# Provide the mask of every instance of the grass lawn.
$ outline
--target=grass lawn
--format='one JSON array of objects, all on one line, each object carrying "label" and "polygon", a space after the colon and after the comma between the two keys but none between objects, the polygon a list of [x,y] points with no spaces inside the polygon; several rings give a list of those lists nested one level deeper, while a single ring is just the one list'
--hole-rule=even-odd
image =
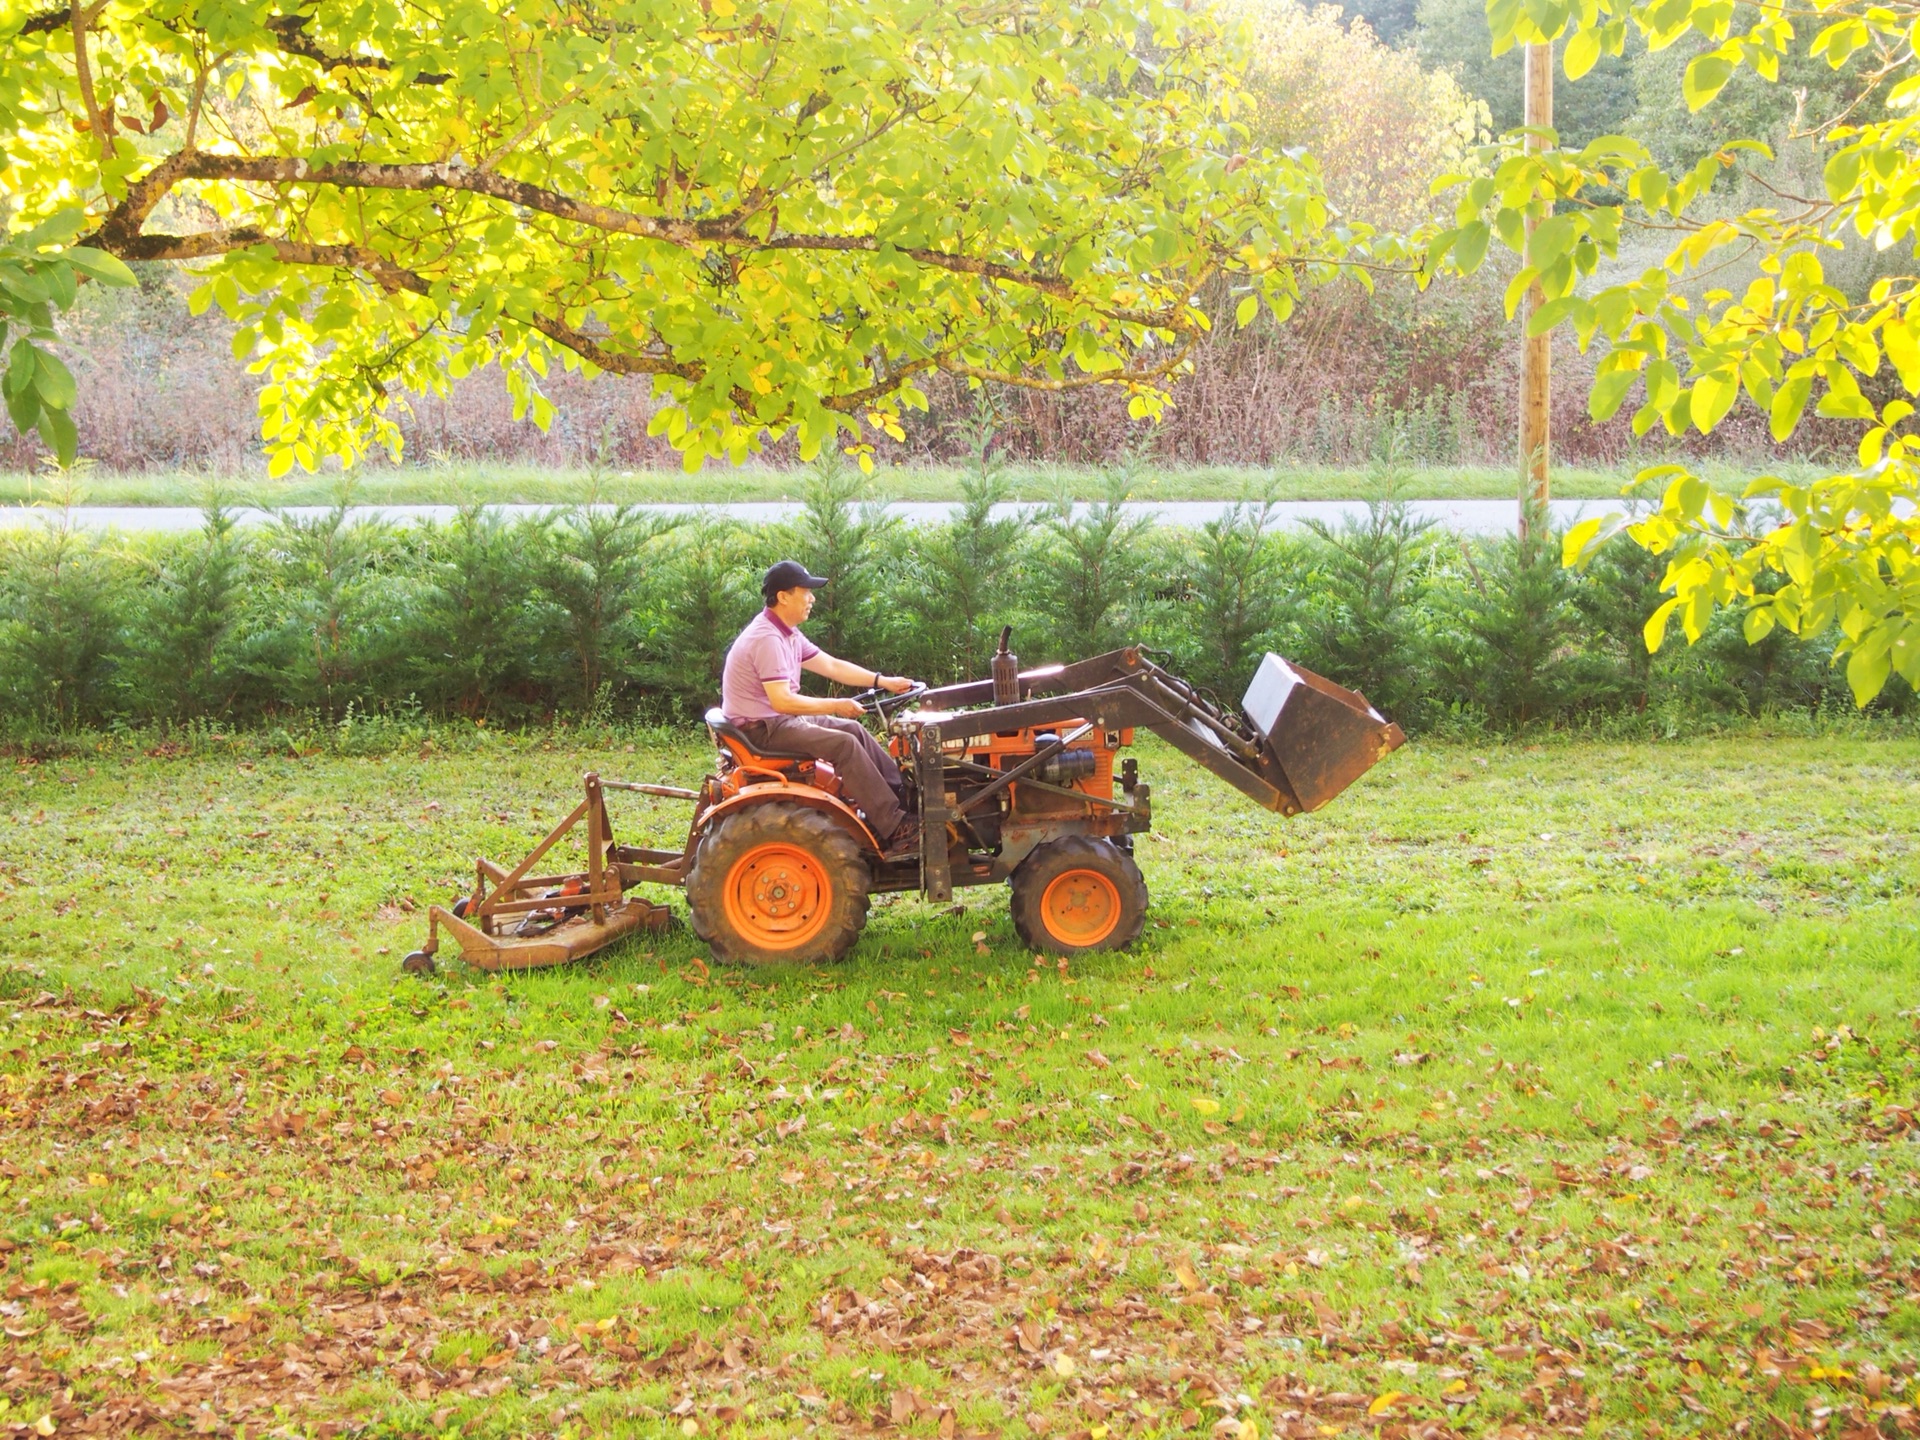
[{"label": "grass lawn", "polygon": [[[566,502],[596,498],[610,502],[710,504],[800,499],[807,481],[804,471],[710,468],[697,474],[617,471],[594,475],[506,465],[369,468],[356,477],[353,496],[364,504]],[[1259,493],[1271,479],[1281,500],[1339,500],[1366,496],[1374,486],[1366,470],[1286,465],[1269,469],[1217,466],[1148,471],[1134,494],[1141,501],[1231,499]],[[183,473],[119,475],[94,472],[85,477],[80,499],[95,505],[197,505],[207,495],[207,477]],[[1513,469],[1497,467],[1421,467],[1413,469],[1406,493],[1422,499],[1513,499],[1517,486]],[[1097,500],[1103,493],[1104,473],[1092,466],[1013,466],[1006,472],[1016,499],[1045,502],[1064,496]],[[230,498],[266,505],[326,505],[339,498],[339,475],[267,480],[263,473],[220,481]],[[955,467],[881,468],[875,473],[875,498],[918,501],[957,500],[963,471]],[[1554,494],[1564,499],[1612,498],[1633,478],[1634,466],[1617,471],[1561,469],[1554,474]],[[0,473],[0,504],[45,502],[53,491],[45,476]],[[1713,464],[1702,472],[1736,488],[1752,470]]]},{"label": "grass lawn", "polygon": [[[1157,743],[1141,748],[1161,830],[1139,846],[1156,917],[1136,951],[1056,968],[1017,948],[1002,889],[968,891],[954,911],[889,896],[843,966],[771,972],[710,968],[684,930],[561,972],[402,978],[397,963],[480,851],[507,860],[573,802],[580,771],[688,782],[707,762],[692,739],[624,735],[603,748],[485,734],[385,756],[144,755],[120,742],[40,763],[10,758],[0,781],[0,1388],[0,1422],[22,1432],[761,1435],[894,1429],[904,1435],[1886,1434],[1911,1430],[1920,1330],[1920,1153],[1916,1124],[1920,741],[1746,737],[1679,745],[1410,746],[1322,814],[1287,822],[1255,810]],[[682,812],[614,799],[622,833],[667,835]]]}]

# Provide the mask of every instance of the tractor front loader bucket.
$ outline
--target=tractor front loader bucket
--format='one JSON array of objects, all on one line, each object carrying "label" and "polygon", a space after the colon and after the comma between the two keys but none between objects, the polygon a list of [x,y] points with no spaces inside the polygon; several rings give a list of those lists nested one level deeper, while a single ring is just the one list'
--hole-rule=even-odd
[{"label": "tractor front loader bucket", "polygon": [[1406,740],[1402,729],[1375,711],[1364,696],[1270,653],[1266,654],[1243,698],[1242,711],[1263,737],[1264,769],[1275,786],[1291,795],[1302,813],[1319,809]]}]

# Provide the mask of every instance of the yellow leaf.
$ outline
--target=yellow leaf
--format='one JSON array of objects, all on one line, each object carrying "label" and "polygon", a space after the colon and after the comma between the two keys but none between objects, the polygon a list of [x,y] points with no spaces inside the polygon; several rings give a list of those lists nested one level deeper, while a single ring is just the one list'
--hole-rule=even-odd
[{"label": "yellow leaf", "polygon": [[1190,1102],[1195,1110],[1202,1114],[1211,1116],[1220,1110],[1220,1102],[1212,1098],[1197,1096],[1191,1096]]},{"label": "yellow leaf", "polygon": [[1591,70],[1601,54],[1601,47],[1597,35],[1589,29],[1579,29],[1567,41],[1564,53],[1565,72],[1569,80],[1578,80]]},{"label": "yellow leaf", "polygon": [[50,1413],[42,1415],[34,1424],[32,1428],[38,1434],[42,1436],[50,1436],[55,1433],[57,1426]]},{"label": "yellow leaf", "polygon": [[1368,1406],[1368,1415],[1373,1416],[1381,1415],[1405,1398],[1404,1393],[1396,1390],[1386,1392],[1374,1399]]},{"label": "yellow leaf", "polygon": [[1184,1259],[1177,1262],[1174,1268],[1174,1276],[1187,1291],[1194,1292],[1202,1289],[1202,1283],[1196,1272],[1190,1263]]},{"label": "yellow leaf", "polygon": [[1442,1394],[1459,1394],[1465,1392],[1468,1384],[1462,1379],[1455,1379],[1444,1387]]},{"label": "yellow leaf", "polygon": [[1898,318],[1887,321],[1882,332],[1882,344],[1887,357],[1899,373],[1903,385],[1909,393],[1920,393],[1920,344],[1904,322]]},{"label": "yellow leaf", "polygon": [[1655,653],[1661,648],[1669,619],[1680,603],[1678,596],[1663,603],[1649,619],[1644,628],[1644,640],[1649,653]]},{"label": "yellow leaf", "polygon": [[88,1176],[88,1184],[94,1188],[105,1187],[108,1183],[108,1177],[104,1174],[97,1172],[91,1172]]},{"label": "yellow leaf", "polygon": [[1075,1365],[1071,1356],[1063,1351],[1056,1355],[1052,1367],[1057,1375],[1063,1378],[1071,1377],[1075,1372]]},{"label": "yellow leaf", "polygon": [[1578,523],[1567,531],[1563,541],[1562,563],[1564,568],[1571,568],[1583,558],[1586,550],[1600,530],[1603,520],[1599,517],[1592,517]]}]

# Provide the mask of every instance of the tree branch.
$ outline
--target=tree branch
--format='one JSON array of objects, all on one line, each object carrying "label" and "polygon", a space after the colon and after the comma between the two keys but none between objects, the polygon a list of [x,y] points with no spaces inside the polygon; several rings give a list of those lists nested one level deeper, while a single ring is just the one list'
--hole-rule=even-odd
[{"label": "tree branch", "polygon": [[[570,197],[544,187],[450,161],[418,164],[347,161],[311,163],[303,159],[182,152],[161,162],[130,190],[127,199],[110,214],[94,242],[109,250],[129,242],[160,197],[182,179],[233,180],[274,185],[311,185],[413,191],[445,190],[480,195],[602,231],[654,240],[681,248],[719,244],[739,246],[752,250],[795,250],[832,253],[879,253],[883,242],[876,236],[789,235],[760,239],[744,232],[747,216],[739,212],[693,222],[646,216]],[[918,263],[951,272],[1026,286],[1060,298],[1071,298],[1075,288],[1064,278],[990,260],[919,247],[894,247]]]},{"label": "tree branch", "polygon": [[29,18],[15,34],[22,35],[41,33],[52,33],[71,24],[71,7],[61,6],[44,11]]},{"label": "tree branch", "polygon": [[1124,384],[1155,384],[1164,379],[1186,361],[1198,343],[1199,334],[1190,334],[1180,349],[1163,363],[1141,371],[1128,370],[1076,376],[1064,375],[1059,378],[1030,376],[1020,372],[1000,372],[954,360],[944,360],[938,368],[975,379],[1019,388],[1052,393],[1090,388],[1097,385]]},{"label": "tree branch", "polygon": [[[336,55],[321,48],[304,30],[311,17],[300,15],[270,17],[264,22],[281,52],[310,60],[326,69],[349,68],[389,71],[394,68],[391,61],[381,56]],[[72,24],[74,6],[64,6],[37,13],[23,23],[16,35],[51,34]],[[432,86],[443,85],[452,78],[450,74],[435,72],[418,72],[411,83]]]},{"label": "tree branch", "polygon": [[110,124],[98,106],[87,47],[86,31],[107,1],[99,0],[90,8],[83,5],[81,0],[71,0],[68,19],[72,32],[76,77],[82,100],[88,115],[90,128],[100,146],[103,160],[112,158],[113,148]]},{"label": "tree branch", "polygon": [[[265,28],[273,34],[282,52],[311,60],[325,69],[350,68],[390,71],[394,68],[391,61],[382,56],[337,55],[324,50],[304,31],[311,17],[303,15],[279,15],[265,20]],[[449,73],[422,71],[413,76],[412,83],[431,86],[442,85],[452,78]]]},{"label": "tree branch", "polygon": [[141,232],[145,222],[159,202],[184,176],[196,154],[190,149],[184,149],[161,161],[138,180],[130,183],[122,200],[110,211],[97,230],[85,242],[128,259],[173,258],[136,254],[140,242],[145,239],[166,240],[174,237],[142,237]]}]

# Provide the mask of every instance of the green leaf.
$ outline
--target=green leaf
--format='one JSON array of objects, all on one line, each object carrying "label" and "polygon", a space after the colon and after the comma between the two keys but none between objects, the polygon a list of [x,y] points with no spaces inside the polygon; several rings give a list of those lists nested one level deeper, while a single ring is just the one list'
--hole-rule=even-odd
[{"label": "green leaf", "polygon": [[1580,232],[1579,218],[1573,215],[1559,214],[1542,221],[1536,226],[1527,244],[1527,262],[1535,268],[1543,271],[1554,264],[1569,251]]},{"label": "green leaf", "polygon": [[1695,426],[1703,433],[1710,433],[1731,409],[1739,394],[1737,377],[1719,374],[1708,374],[1697,379],[1690,396],[1690,416]]},{"label": "green leaf", "polygon": [[1257,315],[1260,300],[1256,293],[1250,293],[1242,298],[1236,306],[1235,319],[1237,328],[1245,328]]},{"label": "green leaf", "polygon": [[15,263],[0,263],[0,286],[17,299],[28,304],[44,304],[52,297],[45,279]]},{"label": "green leaf", "polygon": [[1659,167],[1650,165],[1638,170],[1629,182],[1629,192],[1648,210],[1658,210],[1666,203],[1670,181]]},{"label": "green leaf", "polygon": [[1522,298],[1537,279],[1537,272],[1530,266],[1519,271],[1508,284],[1504,297],[1505,313],[1508,319],[1512,319]]},{"label": "green leaf", "polygon": [[1889,651],[1893,668],[1911,685],[1920,687],[1920,623],[1910,621],[1899,626],[1890,646]]},{"label": "green leaf", "polygon": [[72,467],[77,457],[77,430],[71,417],[63,410],[43,409],[38,418],[38,427],[42,438],[54,452],[62,467]]},{"label": "green leaf", "polygon": [[30,386],[17,393],[9,389],[6,396],[7,409],[16,428],[23,437],[32,430],[39,416],[40,404],[37,392]]},{"label": "green leaf", "polygon": [[1455,265],[1461,272],[1470,274],[1477,270],[1483,261],[1487,250],[1491,232],[1487,222],[1480,220],[1474,220],[1461,228],[1453,250]]},{"label": "green leaf", "polygon": [[10,396],[22,394],[31,388],[38,361],[38,352],[31,342],[23,338],[15,343],[9,358],[9,364],[4,383],[5,392]]},{"label": "green leaf", "polygon": [[1851,382],[1851,376],[1836,384],[1838,377],[1829,375],[1829,390],[1816,405],[1816,414],[1824,418],[1839,419],[1870,420],[1875,418],[1873,406],[1858,389],[1857,382]]},{"label": "green leaf", "polygon": [[20,249],[27,252],[38,251],[42,246],[62,244],[84,229],[87,223],[86,211],[81,207],[71,206],[56,213],[13,240]]},{"label": "green leaf", "polygon": [[64,263],[56,260],[42,262],[38,268],[38,273],[48,286],[50,302],[58,309],[63,311],[71,307],[76,297],[76,281],[72,269]]},{"label": "green leaf", "polygon": [[1776,389],[1770,410],[1770,433],[1775,441],[1783,442],[1793,434],[1805,409],[1811,390],[1811,375],[1790,376]]},{"label": "green leaf", "polygon": [[1575,315],[1583,309],[1585,303],[1576,296],[1563,296],[1547,302],[1531,315],[1526,323],[1525,334],[1530,337],[1545,334],[1571,315]]},{"label": "green leaf", "polygon": [[1889,653],[1889,638],[1882,630],[1870,633],[1849,655],[1846,674],[1857,708],[1864,709],[1881,693],[1891,673],[1891,657]]},{"label": "green leaf", "polygon": [[1589,416],[1596,422],[1606,420],[1616,413],[1635,383],[1640,377],[1638,371],[1622,370],[1601,374],[1594,383],[1589,398]]},{"label": "green leaf", "polygon": [[1670,484],[1662,508],[1675,510],[1689,523],[1697,521],[1707,504],[1712,492],[1706,481],[1700,477],[1689,473],[1683,473]]},{"label": "green leaf", "polygon": [[67,410],[77,398],[77,387],[73,376],[63,362],[49,352],[43,351],[38,353],[33,380],[34,385],[44,406],[53,410]]},{"label": "green leaf", "polygon": [[1731,78],[1735,68],[1732,60],[1715,52],[1697,57],[1687,66],[1683,79],[1682,93],[1689,110],[1696,112],[1718,95]]},{"label": "green leaf", "polygon": [[91,247],[77,246],[62,252],[60,257],[80,272],[106,285],[117,287],[129,287],[137,285],[137,278],[128,266],[117,257]]},{"label": "green leaf", "polygon": [[1849,147],[1839,151],[1829,159],[1824,169],[1824,184],[1830,200],[1837,204],[1844,202],[1857,188],[1863,165],[1862,155],[1858,147]]}]

